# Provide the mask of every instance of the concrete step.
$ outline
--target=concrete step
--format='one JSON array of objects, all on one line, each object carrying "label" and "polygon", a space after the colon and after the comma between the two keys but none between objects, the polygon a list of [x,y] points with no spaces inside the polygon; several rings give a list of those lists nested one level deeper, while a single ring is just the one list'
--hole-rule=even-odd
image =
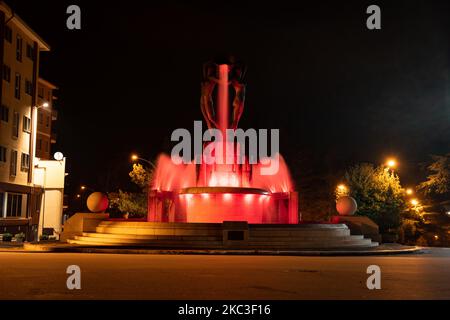
[{"label": "concrete step", "polygon": [[181,229],[185,228],[192,229],[221,229],[223,224],[215,223],[188,223],[190,224],[182,223],[155,222],[139,222],[117,221],[113,221],[107,220],[100,222],[99,226],[119,227],[132,228],[149,228],[156,229],[160,228],[165,229],[175,229],[173,228]]},{"label": "concrete step", "polygon": [[223,248],[223,244],[222,241],[211,241],[207,242],[199,241],[164,241],[160,240],[154,241],[131,241],[123,239],[106,239],[77,236],[73,239],[69,239],[68,243],[72,244],[92,246],[118,246],[141,247],[173,248]]},{"label": "concrete step", "polygon": [[352,237],[352,239],[364,239],[364,236],[360,235],[353,235],[355,236],[345,235],[333,236],[329,235],[325,236],[302,236],[296,235],[298,236],[286,237],[258,237],[250,236],[249,239],[256,242],[259,241],[290,241],[288,242],[297,241],[330,241],[337,240],[337,241],[345,239],[349,239],[349,237]]},{"label": "concrete step", "polygon": [[217,236],[222,235],[222,229],[193,229],[183,228],[178,229],[156,228],[148,228],[110,227],[106,227],[100,226],[95,229],[97,233],[122,234],[152,235],[173,235],[188,236],[192,235],[205,236]]},{"label": "concrete step", "polygon": [[[198,246],[202,247],[221,246],[223,241],[219,240],[203,240],[205,239],[195,240],[187,238],[180,241],[182,239],[153,239],[143,238],[139,239],[133,238],[108,237],[107,235],[87,234],[81,236],[75,236],[73,240],[83,243],[89,244],[90,243],[116,245],[133,245],[144,244],[163,246],[175,246],[179,245],[186,246]],[[311,247],[336,247],[359,246],[370,246],[372,242],[370,239],[364,239],[357,237],[351,237],[331,239],[326,241],[321,240],[299,241],[294,240],[286,241],[275,241],[267,238],[266,241],[257,241],[249,240],[249,247],[291,247],[289,248],[296,247],[302,248]]]},{"label": "concrete step", "polygon": [[328,235],[326,234],[335,235],[349,235],[351,231],[347,228],[342,228],[338,229],[321,229],[317,230],[311,229],[286,230],[280,229],[275,230],[255,229],[257,230],[250,229],[249,232],[251,235],[260,236],[258,235],[269,236],[292,236],[297,234],[314,235]]},{"label": "concrete step", "polygon": [[199,244],[204,246],[213,245],[222,245],[223,241],[207,241],[199,240],[201,241],[187,240],[182,241],[178,240],[161,240],[135,239],[113,238],[103,238],[95,237],[79,236],[75,236],[74,239],[75,240],[86,242],[92,242],[112,244],[125,244],[129,245],[134,244],[153,244],[170,245],[174,245],[182,243],[183,244],[197,245]]},{"label": "concrete step", "polygon": [[104,233],[90,233],[84,232],[81,236],[100,238],[108,238],[129,239],[133,239],[156,240],[191,240],[195,241],[199,240],[204,241],[222,241],[222,235],[218,236],[191,236],[169,235],[142,235],[126,234]]}]

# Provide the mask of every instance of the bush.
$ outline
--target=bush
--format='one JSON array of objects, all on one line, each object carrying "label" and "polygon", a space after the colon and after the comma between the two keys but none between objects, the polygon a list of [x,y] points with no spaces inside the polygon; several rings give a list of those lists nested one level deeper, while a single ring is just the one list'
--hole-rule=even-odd
[{"label": "bush", "polygon": [[2,241],[7,242],[11,242],[11,241],[13,237],[14,236],[10,233],[4,233],[2,236]]},{"label": "bush", "polygon": [[15,237],[16,241],[22,242],[24,241],[26,237],[25,233],[21,232],[16,234],[15,233],[14,239]]},{"label": "bush", "polygon": [[39,239],[41,241],[45,241],[49,240],[49,236],[45,234],[44,234],[40,236]]}]

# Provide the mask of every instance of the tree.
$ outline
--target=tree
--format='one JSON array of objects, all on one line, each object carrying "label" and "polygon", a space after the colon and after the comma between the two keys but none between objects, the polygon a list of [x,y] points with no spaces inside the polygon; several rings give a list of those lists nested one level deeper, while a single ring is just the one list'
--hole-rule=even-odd
[{"label": "tree", "polygon": [[450,153],[441,156],[439,155],[431,155],[433,161],[428,165],[427,169],[431,174],[427,176],[427,180],[423,182],[419,185],[419,189],[423,191],[426,194],[444,194],[450,192]]},{"label": "tree", "polygon": [[146,197],[141,193],[122,192],[119,188],[119,192],[115,192],[109,193],[108,196],[110,203],[110,207],[116,209],[120,212],[124,214],[128,214],[132,217],[140,217],[144,216],[147,212],[147,202]]},{"label": "tree", "polygon": [[379,226],[381,232],[384,233],[398,228],[401,224],[401,215],[405,209],[404,191],[400,183],[399,177],[392,171],[382,166],[375,167],[371,164],[363,163],[351,167],[345,174],[346,183],[349,189],[349,195],[353,197],[357,201],[358,207],[357,215],[367,216],[376,222]]},{"label": "tree", "polygon": [[110,202],[110,207],[124,214],[128,214],[132,217],[142,217],[146,215],[147,211],[147,204],[149,185],[152,178],[152,171],[145,168],[140,164],[133,164],[133,170],[129,174],[131,181],[137,185],[140,189],[140,192],[125,192],[119,189],[119,191],[110,193],[108,195]]},{"label": "tree", "polygon": [[129,174],[131,181],[141,188],[144,193],[148,193],[149,184],[152,178],[153,171],[145,168],[140,164],[133,164],[133,169]]}]

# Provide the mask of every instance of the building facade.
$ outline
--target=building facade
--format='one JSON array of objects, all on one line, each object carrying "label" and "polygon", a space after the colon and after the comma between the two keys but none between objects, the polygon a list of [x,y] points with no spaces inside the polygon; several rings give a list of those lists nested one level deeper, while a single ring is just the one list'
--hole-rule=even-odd
[{"label": "building facade", "polygon": [[[51,142],[51,111],[42,112],[42,125],[37,118],[46,101],[49,105],[52,101],[52,95],[49,102],[45,100],[46,96],[39,97],[38,92],[38,87],[49,88],[48,82],[39,80],[39,60],[41,52],[49,51],[50,47],[13,11],[2,1],[0,1],[0,78],[2,82],[0,90],[0,234],[7,232],[14,234],[21,232],[26,234],[28,240],[35,240],[37,236],[43,192],[43,188],[35,184],[33,180],[34,168],[38,160],[34,156],[37,151],[35,144],[38,135],[43,140]],[[44,144],[39,155],[48,158],[50,154],[50,144],[47,149]],[[49,124],[47,127],[47,115],[50,115]],[[42,129],[40,133],[36,132],[38,128]],[[51,92],[54,86],[50,85]]]},{"label": "building facade", "polygon": [[57,114],[53,107],[53,101],[57,99],[54,95],[54,91],[58,88],[49,82],[39,77],[38,82],[38,105],[42,106],[46,105],[46,107],[38,108],[37,115],[37,126],[36,149],[36,157],[45,160],[51,160],[51,144],[56,143],[56,137],[52,130],[52,125],[53,121],[57,120]]}]

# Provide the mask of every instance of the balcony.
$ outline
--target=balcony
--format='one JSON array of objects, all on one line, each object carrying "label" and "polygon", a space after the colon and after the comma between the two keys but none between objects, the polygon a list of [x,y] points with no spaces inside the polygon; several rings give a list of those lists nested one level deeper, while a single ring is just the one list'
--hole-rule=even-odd
[{"label": "balcony", "polygon": [[54,109],[52,109],[51,112],[51,117],[52,121],[56,121],[58,118],[58,111]]}]

